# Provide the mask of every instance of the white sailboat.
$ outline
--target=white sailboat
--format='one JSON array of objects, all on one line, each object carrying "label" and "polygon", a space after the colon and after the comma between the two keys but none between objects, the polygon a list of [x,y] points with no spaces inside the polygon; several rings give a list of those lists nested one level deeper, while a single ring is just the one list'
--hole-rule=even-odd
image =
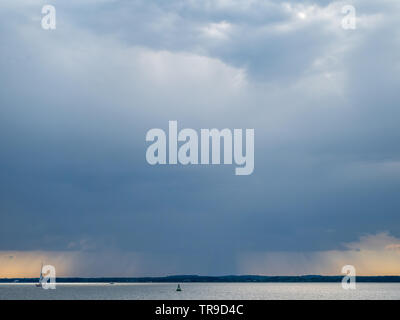
[{"label": "white sailboat", "polygon": [[36,287],[42,287],[42,283],[43,277],[42,271],[43,267],[43,263],[42,262],[40,273],[39,281],[36,285]]}]

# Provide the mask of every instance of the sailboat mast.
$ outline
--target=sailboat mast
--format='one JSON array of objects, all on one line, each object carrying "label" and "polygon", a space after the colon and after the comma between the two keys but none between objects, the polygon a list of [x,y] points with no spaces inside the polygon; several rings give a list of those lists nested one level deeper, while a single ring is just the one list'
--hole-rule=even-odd
[{"label": "sailboat mast", "polygon": [[41,264],[40,275],[39,282],[41,282],[43,278],[42,272],[43,266],[43,261]]}]

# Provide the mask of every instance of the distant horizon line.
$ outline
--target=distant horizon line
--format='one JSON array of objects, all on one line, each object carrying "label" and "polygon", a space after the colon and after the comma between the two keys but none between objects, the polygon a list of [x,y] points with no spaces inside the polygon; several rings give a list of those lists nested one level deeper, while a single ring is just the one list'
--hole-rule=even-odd
[{"label": "distant horizon line", "polygon": [[[86,282],[93,283],[108,283],[112,282],[123,283],[131,283],[138,282],[143,283],[162,282],[166,283],[181,282],[233,282],[257,282],[261,283],[266,282],[341,282],[345,275],[311,275],[299,275],[295,276],[285,275],[272,276],[258,275],[233,275],[213,276],[191,275],[179,275],[157,276],[131,277],[115,277],[110,276],[92,277],[72,277],[70,276],[56,277],[56,282],[73,283],[82,283]],[[382,275],[364,276],[356,276],[357,282],[400,282],[400,275]],[[33,283],[38,281],[38,277],[16,277],[12,278],[0,278],[0,283],[10,282],[29,283]]]}]

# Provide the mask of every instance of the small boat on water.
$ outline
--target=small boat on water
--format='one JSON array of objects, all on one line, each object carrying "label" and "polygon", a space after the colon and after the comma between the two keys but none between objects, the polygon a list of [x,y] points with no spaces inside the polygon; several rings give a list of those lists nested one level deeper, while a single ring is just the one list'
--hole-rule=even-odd
[{"label": "small boat on water", "polygon": [[41,267],[40,274],[39,281],[40,282],[36,283],[36,287],[42,287],[43,276],[42,272],[43,266],[43,262]]},{"label": "small boat on water", "polygon": [[180,284],[178,284],[176,291],[178,291],[178,292],[182,291],[182,290],[180,286]]}]

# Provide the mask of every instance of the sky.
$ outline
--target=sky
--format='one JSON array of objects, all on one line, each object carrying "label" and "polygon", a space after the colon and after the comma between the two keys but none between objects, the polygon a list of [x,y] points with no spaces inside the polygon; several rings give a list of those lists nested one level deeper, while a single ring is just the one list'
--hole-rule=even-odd
[{"label": "sky", "polygon": [[[220,275],[225,274],[295,275],[302,274],[341,274],[342,265],[354,265],[359,275],[400,274],[400,150],[398,142],[400,137],[400,2],[396,0],[307,1],[247,0],[92,0],[83,2],[76,0],[5,0],[0,6],[0,277],[38,277],[41,262],[54,265],[58,276],[158,276],[174,274]],[[255,132],[255,164],[253,174],[245,176],[234,176],[234,165],[149,165],[146,161],[146,132],[155,127],[167,131],[170,119],[178,122],[178,129],[225,128],[252,128]],[[41,28],[42,6],[52,4],[56,10],[56,30],[45,30]],[[353,5],[356,10],[356,30],[342,28],[343,5]]]}]

